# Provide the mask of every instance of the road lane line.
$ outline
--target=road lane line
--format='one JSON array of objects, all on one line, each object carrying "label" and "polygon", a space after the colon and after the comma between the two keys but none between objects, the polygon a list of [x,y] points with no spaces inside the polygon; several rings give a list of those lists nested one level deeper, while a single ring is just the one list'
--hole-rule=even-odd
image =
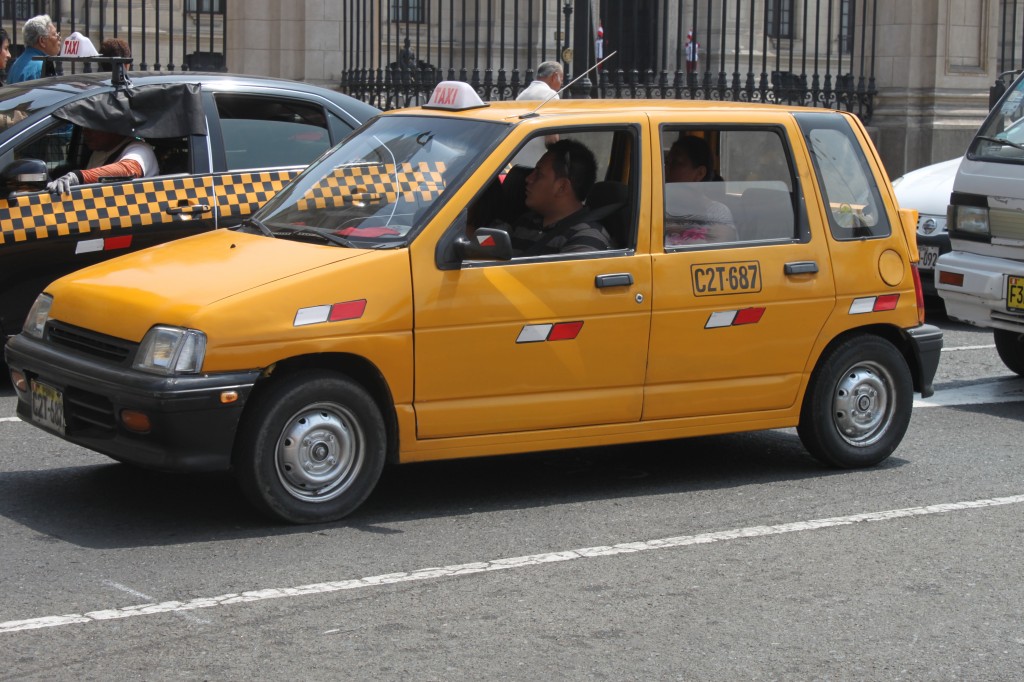
[{"label": "road lane line", "polygon": [[[114,581],[106,579],[102,581],[105,585],[124,592],[141,599],[152,600],[155,598],[129,587]],[[190,613],[184,612],[181,615],[187,620],[200,624],[209,624],[210,621],[200,618]]]},{"label": "road lane line", "polygon": [[0,633],[4,633],[128,618],[163,613],[177,613],[236,604],[321,594],[427,580],[436,580],[501,570],[528,568],[553,563],[683,547],[851,525],[856,523],[886,521],[1024,503],[1024,495],[1011,496],[915,507],[796,522],[769,526],[755,526],[730,530],[560,551],[377,575],[367,577],[281,588],[269,588],[182,601],[171,601],[100,610],[79,614],[56,615],[0,622]]},{"label": "road lane line", "polygon": [[951,352],[971,350],[994,349],[996,344],[986,344],[984,345],[976,345],[957,347],[943,347],[940,352]]},{"label": "road lane line", "polygon": [[1024,380],[1018,379],[1009,379],[969,385],[957,388],[938,390],[932,397],[925,399],[919,398],[914,400],[913,408],[947,407],[949,406],[1002,403],[1024,401]]},{"label": "road lane line", "polygon": [[1,419],[0,417],[0,422],[10,422],[21,421],[19,417],[2,417]]}]

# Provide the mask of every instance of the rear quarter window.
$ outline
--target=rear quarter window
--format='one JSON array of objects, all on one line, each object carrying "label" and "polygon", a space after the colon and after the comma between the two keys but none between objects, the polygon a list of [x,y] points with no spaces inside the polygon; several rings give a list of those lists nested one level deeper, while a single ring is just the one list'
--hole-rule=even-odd
[{"label": "rear quarter window", "polygon": [[826,209],[832,234],[838,240],[846,240],[890,236],[891,228],[877,185],[861,145],[845,118],[836,115],[804,114],[797,117],[803,131],[826,205]]}]

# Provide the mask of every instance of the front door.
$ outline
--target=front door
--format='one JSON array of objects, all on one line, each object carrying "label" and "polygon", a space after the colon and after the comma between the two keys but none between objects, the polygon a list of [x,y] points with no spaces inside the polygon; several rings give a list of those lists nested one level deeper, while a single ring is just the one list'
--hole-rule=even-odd
[{"label": "front door", "polygon": [[[445,270],[436,264],[432,244],[414,244],[413,279],[415,314],[415,406],[419,439],[543,430],[640,421],[651,313],[650,256],[636,254],[636,225],[647,217],[641,214],[639,126],[602,131],[559,128],[534,136],[581,142],[594,152],[597,164],[598,190],[604,200],[615,190],[622,192],[624,225],[609,248],[592,252],[518,256],[507,262],[471,262]],[[535,145],[524,144],[521,153],[502,165],[502,176],[486,180],[481,186],[512,193],[515,180],[503,169],[533,165],[537,158],[526,159]],[[491,206],[518,206],[516,197],[494,197],[483,189],[469,206],[470,221],[479,213],[474,203],[489,200]],[[609,221],[614,213],[605,207],[593,215]],[[586,204],[595,207],[602,200],[588,195]],[[467,229],[457,222],[453,230]],[[502,218],[489,214],[488,221]]]}]

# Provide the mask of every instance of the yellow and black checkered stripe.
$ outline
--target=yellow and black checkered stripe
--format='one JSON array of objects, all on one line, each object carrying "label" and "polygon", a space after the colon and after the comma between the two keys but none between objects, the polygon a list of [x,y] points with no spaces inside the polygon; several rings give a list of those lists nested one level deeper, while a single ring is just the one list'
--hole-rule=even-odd
[{"label": "yellow and black checkered stripe", "polygon": [[322,179],[299,200],[296,206],[299,211],[323,209],[355,204],[379,204],[396,202],[400,195],[404,200],[428,202],[437,198],[444,189],[443,174],[446,168],[444,162],[418,162],[420,163],[387,164],[368,166],[340,167]]},{"label": "yellow and black checkered stripe", "polygon": [[[227,181],[222,183],[216,178],[215,193],[221,221],[248,215],[264,204],[285,186],[300,172],[299,169],[267,172],[232,174],[224,177]],[[221,227],[226,223],[221,222]]]},{"label": "yellow and black checkered stripe", "polygon": [[154,225],[164,225],[176,219],[168,209],[194,204],[213,203],[212,192],[219,207],[221,221],[251,213],[279,191],[299,171],[281,171],[215,176],[191,176],[76,188],[73,195],[54,195],[47,192],[20,195],[8,200],[0,200],[0,244],[42,239],[52,236],[88,234]]}]

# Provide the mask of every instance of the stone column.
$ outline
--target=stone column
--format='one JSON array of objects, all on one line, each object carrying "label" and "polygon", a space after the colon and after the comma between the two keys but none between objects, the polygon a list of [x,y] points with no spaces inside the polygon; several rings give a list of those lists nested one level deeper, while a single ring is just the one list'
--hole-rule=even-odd
[{"label": "stone column", "polygon": [[278,77],[308,82],[320,85],[336,86],[340,80],[342,68],[342,38],[343,34],[342,3],[335,0],[306,0],[302,2],[281,2],[277,0],[227,0],[227,63],[230,71],[244,74]]},{"label": "stone column", "polygon": [[870,127],[884,164],[892,178],[925,165],[962,155],[988,111],[988,91],[996,77],[999,28],[998,0],[903,0],[899,2],[878,1],[875,80],[878,91]]}]

